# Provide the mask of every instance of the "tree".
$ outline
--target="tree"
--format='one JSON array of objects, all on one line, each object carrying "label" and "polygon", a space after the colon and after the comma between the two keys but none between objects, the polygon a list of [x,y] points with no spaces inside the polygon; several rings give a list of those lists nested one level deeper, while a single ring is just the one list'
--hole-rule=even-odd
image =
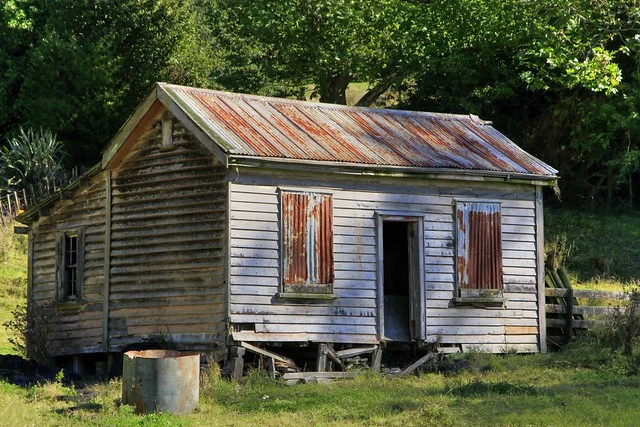
[{"label": "tree", "polygon": [[0,58],[7,66],[0,71],[0,81],[8,81],[0,86],[0,94],[6,102],[8,114],[0,115],[0,129],[6,133],[16,133],[18,124],[27,127],[45,127],[57,132],[66,143],[71,163],[88,165],[96,161],[101,150],[156,80],[206,86],[212,68],[208,28],[201,24],[202,10],[196,0],[144,0],[73,2],[58,0],[13,0],[5,6],[2,33],[11,36],[9,45],[0,47]]},{"label": "tree", "polygon": [[634,171],[640,170],[635,153],[639,142],[633,139],[637,126],[638,76],[637,7],[633,2],[573,0],[524,2],[517,0],[452,1],[432,0],[428,12],[434,35],[420,60],[420,68],[407,107],[446,112],[470,112],[492,120],[495,125],[532,152],[558,168],[564,179],[559,182],[572,202],[613,200],[625,186],[631,188]]},{"label": "tree", "polygon": [[340,0],[291,0],[256,2],[248,0],[218,0],[213,8],[212,21],[218,35],[218,46],[227,68],[217,75],[216,82],[229,89],[251,88],[253,93],[262,89],[280,91],[285,94],[305,97],[308,86],[313,89],[312,95],[318,95],[321,102],[345,104],[347,84],[354,81],[371,83],[371,90],[362,103],[370,105],[390,86],[401,81],[409,75],[407,57],[413,53],[406,49],[408,37],[417,35],[413,19],[422,7],[419,3],[401,0],[372,1]]}]

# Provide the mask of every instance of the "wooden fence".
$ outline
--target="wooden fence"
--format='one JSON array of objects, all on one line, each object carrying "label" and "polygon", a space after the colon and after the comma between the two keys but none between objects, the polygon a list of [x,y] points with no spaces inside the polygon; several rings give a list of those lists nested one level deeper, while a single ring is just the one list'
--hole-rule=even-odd
[{"label": "wooden fence", "polygon": [[0,190],[0,218],[5,219],[12,219],[22,211],[28,209],[29,205],[29,201],[25,190],[20,191],[8,192]]},{"label": "wooden fence", "polygon": [[588,290],[577,290],[569,288],[545,288],[546,304],[546,318],[547,338],[550,345],[556,346],[562,346],[574,336],[606,321],[607,316],[624,309],[629,298],[628,294],[621,292],[615,292]]}]

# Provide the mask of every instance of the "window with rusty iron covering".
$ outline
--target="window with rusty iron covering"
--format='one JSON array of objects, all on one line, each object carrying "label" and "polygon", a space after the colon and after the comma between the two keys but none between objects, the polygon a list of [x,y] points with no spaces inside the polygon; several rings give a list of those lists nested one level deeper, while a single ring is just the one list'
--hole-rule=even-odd
[{"label": "window with rusty iron covering", "polygon": [[56,276],[57,288],[56,293],[58,302],[71,302],[78,301],[81,297],[81,291],[83,279],[84,239],[84,235],[83,230],[74,230],[72,231],[61,232],[57,234],[56,245],[57,269]]},{"label": "window with rusty iron covering", "polygon": [[333,203],[332,196],[328,194],[282,191],[281,196],[282,228],[282,267],[283,289],[284,293],[311,293],[320,294],[332,292],[334,275],[333,258]]},{"label": "window with rusty iron covering", "polygon": [[501,228],[501,207],[499,202],[456,202],[456,259],[458,295],[479,295],[497,293],[503,289],[502,241]]}]

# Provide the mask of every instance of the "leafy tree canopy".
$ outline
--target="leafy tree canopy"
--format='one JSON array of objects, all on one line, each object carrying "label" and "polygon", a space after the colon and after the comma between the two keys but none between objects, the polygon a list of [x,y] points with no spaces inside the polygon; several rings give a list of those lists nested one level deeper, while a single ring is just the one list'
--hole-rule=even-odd
[{"label": "leafy tree canopy", "polygon": [[640,99],[640,6],[633,0],[361,0],[120,0],[6,0],[0,12],[0,135],[18,136],[20,126],[52,129],[64,143],[71,163],[88,165],[96,161],[101,150],[156,81],[304,99],[317,98],[324,102],[345,103],[348,84],[358,82],[369,86],[357,105],[372,106],[384,94],[395,93],[395,103],[404,108],[475,114],[493,121],[496,127],[560,170],[565,194],[576,202],[608,200],[633,204],[640,168],[640,147],[637,110]]}]

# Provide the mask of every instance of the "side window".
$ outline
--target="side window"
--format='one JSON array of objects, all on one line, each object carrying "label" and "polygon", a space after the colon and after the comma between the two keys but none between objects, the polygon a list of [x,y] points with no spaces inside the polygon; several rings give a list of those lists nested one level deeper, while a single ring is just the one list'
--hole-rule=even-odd
[{"label": "side window", "polygon": [[333,289],[334,270],[333,261],[333,205],[332,196],[327,194],[300,192],[281,192],[282,270],[283,291],[297,293],[331,293]]},{"label": "side window", "polygon": [[57,234],[56,250],[56,263],[57,267],[56,282],[56,288],[57,301],[62,302],[71,302],[79,300],[82,295],[83,270],[84,252],[84,235],[83,230],[77,230],[61,232]]},{"label": "side window", "polygon": [[461,295],[466,290],[476,290],[480,291],[493,290],[503,290],[502,242],[501,227],[501,207],[499,203],[493,202],[456,202],[456,261],[458,294]]}]

